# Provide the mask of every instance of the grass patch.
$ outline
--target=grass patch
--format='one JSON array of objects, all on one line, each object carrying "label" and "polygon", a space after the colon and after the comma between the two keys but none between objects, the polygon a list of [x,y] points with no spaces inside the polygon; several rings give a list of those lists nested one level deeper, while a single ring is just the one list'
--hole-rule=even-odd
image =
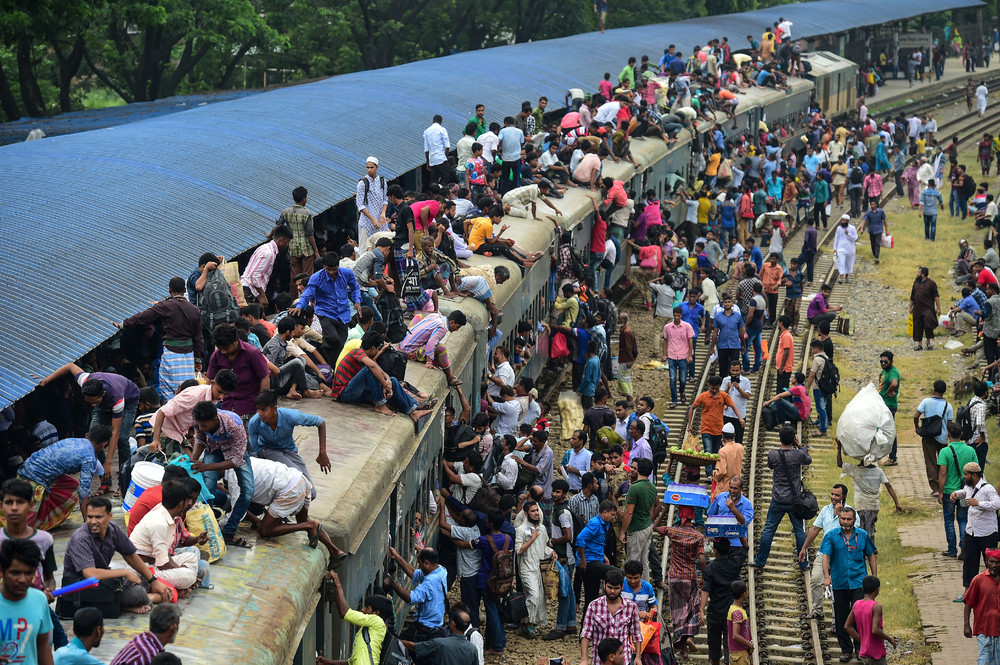
[{"label": "grass patch", "polygon": [[97,88],[86,93],[82,101],[84,110],[99,109],[126,105],[126,101],[113,91],[105,88]]},{"label": "grass patch", "polygon": [[[918,267],[926,265],[939,288],[942,312],[946,311],[960,297],[948,272],[953,266],[960,238],[968,238],[979,253],[983,233],[975,229],[972,221],[949,217],[947,205],[950,186],[941,188],[946,210],[939,212],[935,243],[925,240],[922,213],[911,208],[907,198],[894,198],[885,205],[890,231],[895,240],[895,248],[882,251],[877,280],[890,288],[883,292],[891,309],[906,312],[910,292]],[[947,337],[939,337],[934,351],[915,352],[906,350],[912,345],[905,316],[876,332],[876,339],[835,336],[839,358],[851,358],[838,364],[843,385],[876,383],[878,376],[877,354],[882,348],[896,351],[895,363],[902,376],[897,422],[899,446],[921,446],[912,426],[912,415],[920,401],[931,393],[931,384],[938,378],[947,380],[950,390],[952,374],[968,363],[942,347]],[[935,647],[924,642],[920,612],[910,576],[921,574],[921,567],[906,560],[912,556],[938,551],[939,546],[903,547],[898,533],[916,520],[940,518],[940,511],[921,497],[899,496],[906,513],[896,514],[889,493],[882,491],[876,538],[879,550],[878,571],[882,584],[880,600],[886,608],[885,625],[888,632],[901,638],[912,652],[904,657],[907,663],[929,663]],[[853,487],[853,482],[844,481],[835,463],[835,448],[821,444],[815,446],[814,455],[819,463],[810,470],[810,485],[823,497],[827,488],[840,481]],[[960,153],[960,163],[967,164],[978,182],[978,169],[974,151],[967,150]],[[846,390],[834,398],[834,412],[839,415],[856,393]],[[858,247],[858,262],[872,261],[866,237],[862,237]],[[988,421],[989,438],[1000,442],[1000,428],[994,418]],[[1000,463],[1000,446],[994,445],[989,456],[990,463]],[[959,405],[952,395],[948,397],[957,410]],[[970,343],[972,338],[968,334],[963,341]]]}]

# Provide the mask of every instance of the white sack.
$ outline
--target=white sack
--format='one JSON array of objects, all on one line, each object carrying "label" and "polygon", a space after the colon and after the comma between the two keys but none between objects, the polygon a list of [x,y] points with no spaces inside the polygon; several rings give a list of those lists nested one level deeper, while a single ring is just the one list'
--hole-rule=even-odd
[{"label": "white sack", "polygon": [[873,384],[869,382],[850,402],[845,408],[837,423],[837,437],[841,444],[845,454],[860,461],[867,466],[876,460],[886,456],[890,452],[895,435],[895,424],[892,414]]}]

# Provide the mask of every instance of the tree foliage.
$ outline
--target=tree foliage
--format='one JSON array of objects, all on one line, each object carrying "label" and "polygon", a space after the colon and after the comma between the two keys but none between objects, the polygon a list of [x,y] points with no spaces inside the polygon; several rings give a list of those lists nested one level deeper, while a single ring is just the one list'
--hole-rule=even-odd
[{"label": "tree foliage", "polygon": [[[149,101],[172,95],[207,90],[252,87],[396,65],[411,61],[505,44],[560,37],[597,29],[592,0],[0,0],[0,108],[7,119],[47,115],[81,108],[91,91],[112,91],[126,102]],[[611,29],[757,8],[759,0],[614,0],[606,23]]]}]

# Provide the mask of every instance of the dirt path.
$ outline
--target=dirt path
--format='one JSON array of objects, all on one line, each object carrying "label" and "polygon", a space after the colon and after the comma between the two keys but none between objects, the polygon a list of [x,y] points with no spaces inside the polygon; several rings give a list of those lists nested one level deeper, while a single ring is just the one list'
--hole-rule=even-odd
[{"label": "dirt path", "polygon": [[[962,563],[954,559],[943,557],[936,547],[933,552],[919,554],[907,557],[906,561],[917,566],[919,571],[910,575],[918,603],[926,642],[940,646],[940,651],[932,654],[932,664],[937,665],[951,665],[955,663],[975,663],[977,656],[976,640],[965,638],[963,632],[963,606],[952,601],[962,590]],[[940,511],[930,494],[924,473],[921,451],[915,447],[900,448],[899,466],[886,470],[891,482],[899,494],[918,500],[930,509]],[[903,547],[925,548],[931,543],[943,542],[943,524],[940,516],[914,522],[906,528],[899,531]]]}]

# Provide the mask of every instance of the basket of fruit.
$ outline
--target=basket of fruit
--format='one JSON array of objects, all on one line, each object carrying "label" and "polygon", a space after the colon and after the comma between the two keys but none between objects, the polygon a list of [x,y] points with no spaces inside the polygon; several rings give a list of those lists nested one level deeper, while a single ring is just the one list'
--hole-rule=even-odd
[{"label": "basket of fruit", "polygon": [[690,466],[705,466],[715,464],[719,459],[719,455],[705,452],[690,448],[683,449],[676,447],[672,447],[667,450],[672,459],[683,465]]}]

